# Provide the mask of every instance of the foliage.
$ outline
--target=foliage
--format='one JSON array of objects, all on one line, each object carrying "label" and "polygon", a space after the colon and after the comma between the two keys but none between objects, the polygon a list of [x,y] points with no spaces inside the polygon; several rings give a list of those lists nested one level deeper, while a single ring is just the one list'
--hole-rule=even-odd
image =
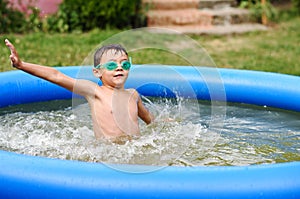
[{"label": "foliage", "polygon": [[39,32],[42,28],[42,18],[40,16],[40,10],[32,6],[31,5],[28,9],[30,10],[30,14],[26,17],[26,23],[25,27],[27,31]]},{"label": "foliage", "polygon": [[26,23],[25,16],[24,14],[20,12],[9,7],[9,5],[8,0],[0,0],[0,33],[5,33],[12,32],[19,33],[23,32],[25,28],[24,25]]},{"label": "foliage", "polygon": [[269,0],[267,0],[265,4],[263,4],[262,5],[261,0],[242,0],[240,4],[240,7],[249,9],[253,18],[257,20],[257,21],[261,21],[261,18],[263,14],[266,15],[267,18],[272,21],[277,21],[278,19],[278,12],[275,7],[271,4]]},{"label": "foliage", "polygon": [[144,17],[141,7],[141,0],[100,0],[102,1],[94,0],[64,0],[62,4],[60,5],[59,10],[56,15],[53,16],[48,19],[49,27],[53,27],[53,31],[64,32],[70,32],[78,30],[81,31],[87,31],[96,28],[104,29],[105,28],[118,28],[135,27],[139,26],[143,23]]},{"label": "foliage", "polygon": [[[108,28],[117,28],[121,29],[131,27],[133,28],[143,26],[145,21],[145,16],[142,9],[142,0],[121,0],[123,1],[115,0],[88,0],[90,1],[82,0],[65,0],[60,4],[58,12],[55,14],[42,19],[40,16],[40,10],[36,9],[30,2],[26,9],[22,11],[14,10],[11,5],[9,5],[8,0],[0,0],[0,13],[2,17],[0,19],[0,33],[8,33],[12,32],[16,33],[33,32],[37,32],[41,31],[48,32],[69,32],[78,31],[76,32],[88,31],[97,28],[103,29]],[[24,2],[18,1],[19,6],[24,7]]]},{"label": "foliage", "polygon": [[295,0],[291,1],[293,2],[293,7],[297,14],[300,15],[300,0]]}]

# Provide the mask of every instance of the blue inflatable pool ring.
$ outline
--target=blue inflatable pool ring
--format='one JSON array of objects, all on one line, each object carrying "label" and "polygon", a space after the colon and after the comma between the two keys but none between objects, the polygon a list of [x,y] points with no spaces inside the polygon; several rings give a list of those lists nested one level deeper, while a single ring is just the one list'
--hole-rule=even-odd
[{"label": "blue inflatable pool ring", "polygon": [[[114,165],[121,170],[113,169],[105,164],[54,159],[16,154],[12,152],[0,151],[0,198],[300,198],[300,162],[294,162],[262,165],[240,166],[184,167],[172,166],[161,168],[153,166],[137,165]],[[125,86],[136,88],[142,95],[172,97],[179,95],[185,97],[191,97],[203,100],[215,100],[251,104],[278,108],[295,111],[300,111],[300,77],[273,73],[227,69],[220,69],[205,67],[158,66],[132,66],[132,71]],[[19,71],[0,73],[0,108],[18,104],[61,99],[71,99],[74,94],[53,84]],[[58,70],[72,77],[82,77],[87,73],[91,73],[91,67],[59,67]],[[146,169],[154,172],[130,173],[121,171],[133,169],[137,171]],[[99,81],[93,77],[85,77],[93,81]],[[164,73],[165,69],[174,72]]]}]

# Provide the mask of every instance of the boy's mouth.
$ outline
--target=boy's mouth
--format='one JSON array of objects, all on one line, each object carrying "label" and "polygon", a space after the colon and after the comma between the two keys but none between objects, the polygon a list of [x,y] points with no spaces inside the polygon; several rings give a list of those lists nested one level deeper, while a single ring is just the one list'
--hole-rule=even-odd
[{"label": "boy's mouth", "polygon": [[114,77],[121,77],[125,75],[122,74],[118,74],[114,75]]}]

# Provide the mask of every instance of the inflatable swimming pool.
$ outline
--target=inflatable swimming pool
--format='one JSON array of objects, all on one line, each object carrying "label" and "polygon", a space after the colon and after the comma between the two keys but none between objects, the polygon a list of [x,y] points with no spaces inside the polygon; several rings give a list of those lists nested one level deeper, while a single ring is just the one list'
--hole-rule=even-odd
[{"label": "inflatable swimming pool", "polygon": [[[300,198],[300,162],[295,162],[275,164],[244,166],[180,167],[171,166],[162,168],[140,165],[114,165],[114,169],[104,164],[62,160],[22,155],[4,151],[0,151],[0,198],[7,198],[93,198],[211,198]],[[300,112],[300,78],[295,76],[261,72],[201,67],[158,66],[134,66],[127,83],[127,87],[134,87],[142,94],[146,96],[160,96],[173,97],[177,95],[205,100],[216,100],[252,104],[273,107]],[[60,99],[69,99],[73,97],[72,93],[62,88],[29,75],[21,71],[0,73],[0,107],[33,102]],[[89,67],[60,67],[59,70],[68,75],[75,77],[82,77],[92,69]],[[87,75],[86,78],[96,81],[97,80]],[[129,170],[136,172],[122,172]],[[144,172],[145,169],[153,172]]]}]

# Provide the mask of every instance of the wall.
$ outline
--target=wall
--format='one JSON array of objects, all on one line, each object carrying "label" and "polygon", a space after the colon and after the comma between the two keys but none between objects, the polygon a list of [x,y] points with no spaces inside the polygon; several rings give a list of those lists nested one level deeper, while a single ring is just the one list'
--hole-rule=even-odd
[{"label": "wall", "polygon": [[39,8],[41,11],[41,15],[44,16],[46,15],[55,13],[57,11],[59,4],[64,0],[9,0],[9,1],[12,6],[13,7],[25,13],[29,13],[29,7],[32,6]]}]

